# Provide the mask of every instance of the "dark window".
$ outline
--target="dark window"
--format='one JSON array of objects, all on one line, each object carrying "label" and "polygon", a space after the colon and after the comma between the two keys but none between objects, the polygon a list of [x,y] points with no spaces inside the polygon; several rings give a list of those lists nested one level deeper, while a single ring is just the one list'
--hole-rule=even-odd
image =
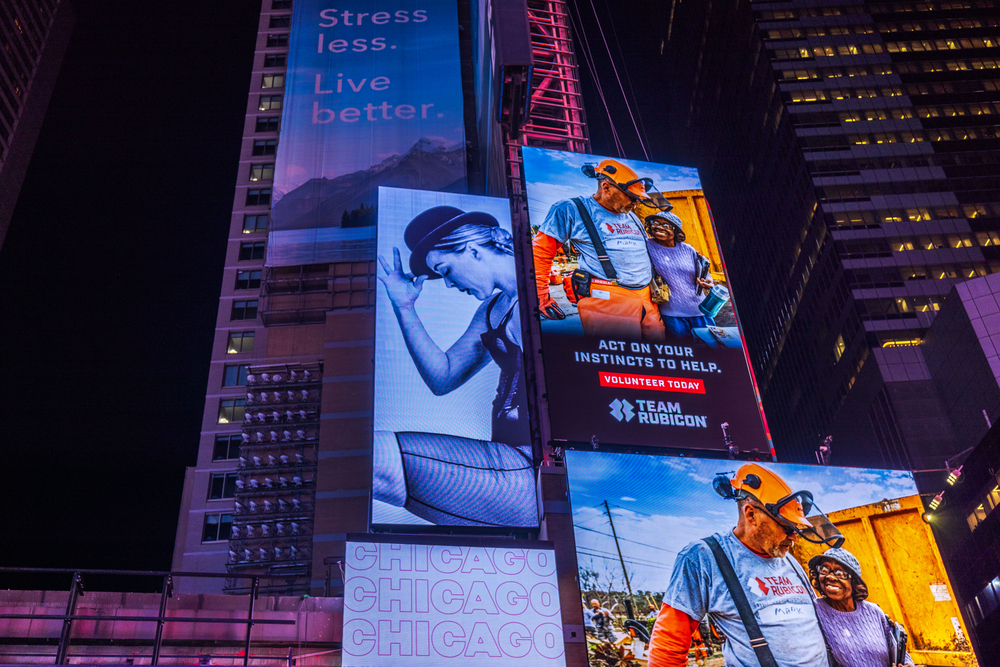
[{"label": "dark window", "polygon": [[255,319],[257,315],[258,305],[258,299],[252,300],[234,300],[231,315],[231,320],[238,320]]},{"label": "dark window", "polygon": [[256,289],[260,287],[261,281],[261,270],[251,270],[249,271],[238,271],[235,285],[236,289]]},{"label": "dark window", "polygon": [[253,351],[255,339],[255,331],[231,331],[229,335],[227,346],[227,354],[234,354]]},{"label": "dark window", "polygon": [[269,20],[269,28],[286,28],[290,27],[290,15],[278,15],[276,16],[271,16]]},{"label": "dark window", "polygon": [[231,533],[232,521],[232,514],[209,514],[205,516],[205,520],[202,541],[206,542],[215,541],[224,541],[229,539]]},{"label": "dark window", "polygon": [[258,117],[256,120],[255,132],[276,132],[279,128],[279,117],[275,116],[276,117]]},{"label": "dark window", "polygon": [[292,0],[272,0],[272,10],[291,9],[292,5]]},{"label": "dark window", "polygon": [[271,110],[280,110],[282,107],[282,95],[262,95],[259,100],[258,110],[262,111]]},{"label": "dark window", "polygon": [[257,260],[264,259],[265,255],[265,242],[261,241],[256,242],[245,242],[240,244],[240,250],[238,259],[241,261],[248,260]]},{"label": "dark window", "polygon": [[222,424],[227,423],[242,422],[244,418],[246,399],[224,399],[220,400],[220,408],[219,412],[218,423]]},{"label": "dark window", "polygon": [[242,439],[241,435],[236,434],[230,435],[216,435],[215,444],[213,454],[213,461],[231,459],[235,459],[239,457],[239,452]]},{"label": "dark window", "polygon": [[269,216],[266,214],[255,214],[253,215],[245,215],[244,220],[243,233],[248,234],[263,231],[267,229]]},{"label": "dark window", "polygon": [[249,373],[249,365],[234,365],[225,367],[223,387],[244,386],[247,384],[247,377]]},{"label": "dark window", "polygon": [[271,192],[271,188],[265,189],[251,189],[247,191],[246,205],[266,205],[270,204]]},{"label": "dark window", "polygon": [[274,155],[276,151],[277,139],[264,139],[262,140],[255,140],[253,146],[252,155],[257,156],[270,155]]},{"label": "dark window", "polygon": [[234,498],[236,489],[237,473],[234,472],[230,473],[224,473],[212,474],[210,477],[209,500],[217,500],[229,498]]},{"label": "dark window", "polygon": [[279,47],[288,47],[289,34],[274,34],[267,36],[266,47],[270,48]]},{"label": "dark window", "polygon": [[286,67],[286,54],[269,54],[265,55],[264,64],[264,68],[279,67]]},{"label": "dark window", "polygon": [[269,181],[274,179],[274,163],[268,164],[251,165],[250,181]]}]

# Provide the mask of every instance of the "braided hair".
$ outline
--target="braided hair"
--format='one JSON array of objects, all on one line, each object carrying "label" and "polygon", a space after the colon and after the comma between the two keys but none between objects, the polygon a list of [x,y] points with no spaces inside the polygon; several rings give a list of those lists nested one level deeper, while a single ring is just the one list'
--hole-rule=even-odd
[{"label": "braided hair", "polygon": [[434,249],[459,253],[464,252],[469,242],[485,247],[489,247],[499,254],[513,256],[513,238],[510,232],[499,227],[473,224],[469,224],[460,227],[437,243]]}]

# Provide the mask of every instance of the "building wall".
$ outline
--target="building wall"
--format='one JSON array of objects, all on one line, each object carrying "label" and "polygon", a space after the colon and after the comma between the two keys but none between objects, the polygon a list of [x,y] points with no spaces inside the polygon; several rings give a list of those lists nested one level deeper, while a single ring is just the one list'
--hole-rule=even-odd
[{"label": "building wall", "polygon": [[[994,57],[1000,53],[995,1],[987,0],[943,4],[797,0],[790,2],[737,2],[735,7],[696,2],[672,7],[665,55],[676,119],[671,138],[679,153],[701,169],[733,281],[754,367],[779,459],[811,462],[812,451],[824,435],[839,431],[860,434],[850,395],[863,377],[887,376],[899,384],[899,363],[871,353],[887,346],[920,344],[954,284],[1000,270],[997,147],[995,92],[1000,85]],[[905,465],[911,448],[918,459],[933,455],[934,448],[918,428],[899,444],[879,439],[883,429],[863,429],[877,441],[859,444],[859,456],[874,445],[885,465]],[[893,384],[881,397],[894,405],[882,413],[915,416],[934,399],[930,386]],[[866,364],[880,365],[878,374],[865,373]],[[946,429],[947,420],[937,419],[934,430]]]}]

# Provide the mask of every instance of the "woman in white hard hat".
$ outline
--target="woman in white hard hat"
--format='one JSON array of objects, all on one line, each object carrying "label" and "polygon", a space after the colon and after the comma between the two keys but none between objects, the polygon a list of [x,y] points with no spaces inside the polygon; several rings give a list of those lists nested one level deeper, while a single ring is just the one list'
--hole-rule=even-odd
[{"label": "woman in white hard hat", "polygon": [[[860,563],[853,554],[842,548],[832,548],[809,560],[810,581],[820,595],[815,604],[822,628],[834,656],[841,667],[891,667],[914,664],[907,653],[903,663],[897,663],[895,656],[900,639],[899,629],[877,605],[867,601],[868,590],[861,576]],[[905,634],[903,632],[901,642],[905,652]]]},{"label": "woman in white hard hat", "polygon": [[[409,353],[423,381],[435,395],[449,394],[492,363],[501,371],[491,411],[492,429],[490,442],[440,434],[378,431],[375,435],[375,497],[439,525],[506,526],[528,526],[537,524],[526,393],[522,366],[521,331],[512,235],[486,212],[466,212],[450,206],[437,206],[420,213],[407,225],[403,239],[410,250],[409,271],[405,273],[398,248],[394,248],[392,265],[380,255],[379,260],[386,275],[378,277],[385,287]],[[426,280],[442,279],[447,287],[482,301],[465,331],[447,350],[442,350],[427,332],[414,306]],[[504,497],[504,503],[487,501]]]}]

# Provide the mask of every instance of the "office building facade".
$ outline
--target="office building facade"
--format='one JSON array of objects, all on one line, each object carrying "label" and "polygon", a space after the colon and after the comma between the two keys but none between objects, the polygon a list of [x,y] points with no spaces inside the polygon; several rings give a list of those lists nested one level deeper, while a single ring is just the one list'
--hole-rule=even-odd
[{"label": "office building facade", "polygon": [[[833,463],[919,469],[939,467],[944,459],[971,444],[956,439],[939,391],[921,366],[926,333],[952,286],[1000,271],[998,95],[1000,43],[996,6],[989,0],[954,2],[806,2],[739,2],[735,7],[675,2],[663,18],[665,65],[670,85],[670,142],[682,159],[701,168],[718,223],[721,244],[736,286],[740,315],[777,453],[780,460],[812,462],[817,445],[833,434]],[[759,286],[742,294],[740,285]]]}]

